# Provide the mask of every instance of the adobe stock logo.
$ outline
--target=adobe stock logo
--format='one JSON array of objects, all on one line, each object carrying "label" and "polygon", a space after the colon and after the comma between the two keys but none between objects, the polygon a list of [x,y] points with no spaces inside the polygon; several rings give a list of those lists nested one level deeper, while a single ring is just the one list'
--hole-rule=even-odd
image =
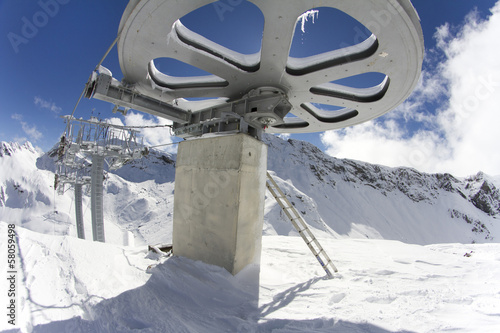
[{"label": "adobe stock logo", "polygon": [[60,5],[64,5],[70,2],[70,0],[39,0],[37,3],[40,8],[40,10],[34,13],[31,18],[24,16],[21,19],[22,24],[20,33],[9,32],[7,36],[15,53],[18,53],[20,45],[26,44],[37,35],[40,29],[47,25],[50,19],[55,17],[59,13]]},{"label": "adobe stock logo", "polygon": [[239,5],[244,1],[242,0],[227,0],[227,3],[221,1],[213,2],[212,4],[218,16],[220,21],[223,22],[225,18],[224,17],[225,13],[227,12],[231,12]]}]

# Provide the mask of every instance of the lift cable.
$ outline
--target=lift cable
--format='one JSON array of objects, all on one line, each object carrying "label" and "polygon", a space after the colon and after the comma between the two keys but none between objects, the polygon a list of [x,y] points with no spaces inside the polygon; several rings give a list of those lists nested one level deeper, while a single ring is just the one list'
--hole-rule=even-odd
[{"label": "lift cable", "polygon": [[[121,30],[120,32],[112,43],[107,50],[104,55],[96,66],[93,72],[93,73],[98,71],[100,66],[108,55],[111,50],[115,45],[120,37],[121,33]],[[87,89],[87,85],[86,84],[77,101],[77,102],[74,107],[71,114],[71,117],[73,117],[76,110],[79,104]],[[66,128],[66,132],[70,131],[69,130],[69,121]]]},{"label": "lift cable", "polygon": [[154,128],[158,128],[167,127],[171,128],[174,126],[170,125],[145,125],[143,126],[124,126],[125,128],[130,129],[141,129]]},{"label": "lift cable", "polygon": [[175,145],[180,143],[181,141],[177,142],[176,142],[165,144],[163,144],[152,146],[147,147],[148,149],[160,147],[164,146]]}]

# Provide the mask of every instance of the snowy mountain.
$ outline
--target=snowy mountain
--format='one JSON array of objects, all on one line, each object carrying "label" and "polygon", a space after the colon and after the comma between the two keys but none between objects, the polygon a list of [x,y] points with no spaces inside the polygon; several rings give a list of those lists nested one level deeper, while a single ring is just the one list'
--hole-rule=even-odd
[{"label": "snowy mountain", "polygon": [[[480,172],[466,179],[458,179],[449,174],[425,174],[409,168],[391,168],[350,160],[341,160],[326,155],[313,145],[306,142],[291,140],[286,141],[274,136],[267,136],[265,140],[269,147],[268,169],[272,171],[280,185],[310,225],[321,237],[387,239],[419,244],[454,242],[466,243],[491,241],[500,235],[500,194],[495,179]],[[109,173],[105,185],[105,220],[111,226],[115,225],[134,233],[139,244],[170,242],[171,236],[175,166],[175,155],[161,153],[153,150],[147,157],[134,161],[115,171]],[[2,172],[0,187],[0,207],[4,207],[2,219],[18,220],[29,229],[45,232],[55,228],[58,234],[75,234],[71,189],[66,196],[56,196],[53,189],[53,173],[55,169],[55,150],[40,155],[29,143],[24,145],[2,143],[1,160]],[[295,231],[270,195],[266,201],[264,235],[296,235]],[[89,229],[90,213],[87,207],[86,222]],[[84,207],[90,204],[87,196]]]},{"label": "snowy mountain", "polygon": [[[281,186],[285,188],[292,200],[300,209],[309,224],[337,238],[345,236],[367,238],[400,240],[407,243],[426,244],[449,242],[459,242],[463,243],[492,241],[500,231],[500,194],[496,180],[480,172],[476,175],[465,179],[458,179],[449,174],[425,174],[409,168],[391,168],[350,160],[341,160],[326,155],[310,143],[293,140],[284,141],[270,136],[266,138],[269,148],[268,169],[273,170],[282,181]],[[272,217],[267,221],[275,221],[276,217]],[[273,206],[272,200],[267,203]]]},{"label": "snowy mountain", "polygon": [[[12,332],[138,332],[390,332],[394,331],[435,332],[446,330],[492,332],[500,326],[500,244],[500,196],[498,179],[482,173],[463,179],[447,174],[425,174],[409,168],[392,168],[330,157],[309,143],[266,135],[265,140],[269,147],[268,168],[334,260],[340,271],[335,280],[323,280],[324,273],[301,240],[270,195],[266,197],[262,262],[259,282],[251,267],[234,277],[220,268],[181,258],[162,258],[147,252],[146,245],[171,242],[175,165],[176,155],[156,152],[107,174],[105,182],[105,228],[108,245],[76,239],[72,189],[60,197],[54,190],[55,151],[40,153],[30,144],[2,143],[0,151],[0,234],[5,238],[8,223],[16,223],[19,243],[21,321]],[[84,197],[84,219],[87,238],[91,237],[90,197]],[[6,322],[0,322],[0,331],[12,329]],[[129,233],[133,233],[135,244],[130,241]]]}]

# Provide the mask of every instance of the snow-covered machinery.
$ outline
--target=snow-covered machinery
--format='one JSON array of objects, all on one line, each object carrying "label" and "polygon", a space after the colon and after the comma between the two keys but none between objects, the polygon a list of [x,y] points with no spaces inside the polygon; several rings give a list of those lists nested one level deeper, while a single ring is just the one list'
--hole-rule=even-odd
[{"label": "snow-covered machinery", "polygon": [[[202,6],[212,4],[214,0],[200,0],[179,2],[166,0],[130,0],[119,25],[118,54],[123,76],[122,82],[113,79],[109,71],[92,76],[87,85],[87,97],[92,97],[159,116],[174,121],[176,136],[198,136],[208,132],[238,131],[258,134],[263,131],[274,133],[306,133],[337,129],[362,123],[392,110],[407,98],[419,80],[424,49],[422,32],[417,14],[409,0],[358,0],[348,1],[326,0],[250,0],[262,13],[265,21],[261,50],[253,55],[242,54],[220,45],[189,29],[182,24],[182,17]],[[324,53],[302,58],[289,57],[290,48],[297,21],[300,16],[313,8],[334,8],[349,15],[374,31],[372,35],[354,45]],[[182,77],[167,75],[156,68],[155,61],[162,58],[173,58],[213,74],[204,76]],[[386,77],[380,84],[367,88],[354,88],[333,83],[337,80],[369,72],[383,73]],[[334,111],[327,111],[326,105],[339,107]],[[192,98],[212,98],[201,103]]]},{"label": "snow-covered machinery", "polygon": [[64,117],[67,124],[66,131],[62,137],[57,152],[57,166],[55,186],[59,194],[64,193],[66,184],[73,185],[75,192],[75,209],[78,237],[84,239],[85,235],[83,224],[82,199],[82,187],[90,184],[92,223],[93,237],[94,241],[105,241],[103,214],[103,197],[104,163],[106,162],[111,171],[119,168],[129,161],[140,158],[149,152],[137,135],[137,131],[131,128],[102,122],[95,118],[88,120],[76,119],[70,116]]},{"label": "snow-covered machinery", "polygon": [[[246,141],[215,139],[213,134],[246,134],[259,140],[263,132],[274,133],[307,133],[338,129],[359,124],[375,118],[395,108],[407,98],[419,80],[424,51],[423,36],[418,16],[409,0],[248,0],[243,3],[256,7],[262,15],[264,23],[260,50],[253,54],[243,54],[219,44],[183,25],[183,18],[188,14],[205,6],[218,5],[212,0],[174,1],[168,0],[130,0],[121,19],[117,40],[118,54],[123,77],[121,81],[114,79],[109,71],[102,67],[92,75],[86,87],[86,96],[110,102],[121,108],[130,108],[172,120],[175,135],[184,138],[200,137],[211,132],[209,140],[184,141],[179,147],[174,210],[174,253],[220,265],[235,273],[259,256],[249,256],[244,259],[238,254],[241,238],[251,239],[241,247],[260,252],[259,228],[250,228],[245,224],[252,223],[258,226],[263,214],[253,214],[253,222],[240,218],[226,225],[218,223],[230,216],[251,216],[252,210],[262,210],[265,193],[267,151]],[[364,38],[356,37],[354,43],[338,49],[300,58],[291,56],[290,50],[298,21],[313,12],[325,9],[340,11],[361,23],[372,32]],[[173,76],[157,68],[157,61],[163,58],[175,59],[211,74],[203,76]],[[339,83],[341,79],[356,77],[368,73],[379,73],[385,78],[373,86],[359,88]],[[243,176],[228,178],[236,170],[251,170],[252,178],[246,180]],[[212,170],[205,175],[194,175],[187,170],[207,170]],[[232,237],[223,231],[237,225]],[[226,184],[245,184],[247,191]],[[220,193],[235,191],[234,200]],[[222,246],[227,237],[240,238]],[[230,257],[227,262],[219,258],[221,252]],[[327,30],[325,37],[336,32]],[[260,193],[255,197],[246,192]],[[192,247],[184,250],[184,244]]]}]

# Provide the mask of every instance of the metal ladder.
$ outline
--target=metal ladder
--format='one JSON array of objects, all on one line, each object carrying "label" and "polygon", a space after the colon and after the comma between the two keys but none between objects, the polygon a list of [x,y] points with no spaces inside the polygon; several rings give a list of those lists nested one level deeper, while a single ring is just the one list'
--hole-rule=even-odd
[{"label": "metal ladder", "polygon": [[308,227],[305,221],[295,208],[290,202],[269,173],[268,171],[266,184],[267,188],[276,200],[302,238],[325,271],[330,279],[334,277],[332,272],[339,272],[319,242]]}]

